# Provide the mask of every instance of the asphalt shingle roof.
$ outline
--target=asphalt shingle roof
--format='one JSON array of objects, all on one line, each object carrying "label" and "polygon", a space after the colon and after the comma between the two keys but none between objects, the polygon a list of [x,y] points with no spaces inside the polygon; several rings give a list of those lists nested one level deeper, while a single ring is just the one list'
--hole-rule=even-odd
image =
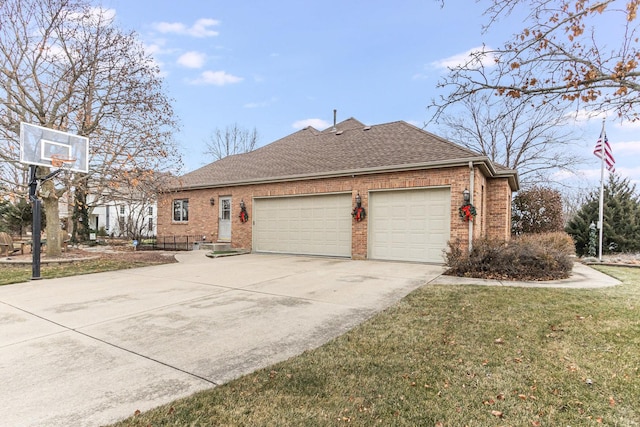
[{"label": "asphalt shingle roof", "polygon": [[[181,188],[204,188],[263,181],[272,181],[347,173],[362,173],[368,170],[381,170],[407,167],[411,165],[445,164],[449,162],[478,160],[482,155],[418,128],[403,121],[367,126],[355,119],[351,118],[322,131],[308,127],[248,153],[229,156],[186,174],[180,178]],[[501,171],[515,176],[515,172],[502,167]]]}]

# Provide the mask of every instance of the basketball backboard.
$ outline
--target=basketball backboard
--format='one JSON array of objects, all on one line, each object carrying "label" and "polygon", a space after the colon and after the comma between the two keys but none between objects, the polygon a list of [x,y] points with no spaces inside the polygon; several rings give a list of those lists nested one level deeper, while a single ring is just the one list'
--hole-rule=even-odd
[{"label": "basketball backboard", "polygon": [[66,168],[72,171],[86,173],[88,172],[89,156],[89,139],[84,137],[31,124],[21,122],[20,133],[20,162],[25,164],[52,167],[52,158],[57,156],[67,159],[75,159],[72,163],[69,162]]}]

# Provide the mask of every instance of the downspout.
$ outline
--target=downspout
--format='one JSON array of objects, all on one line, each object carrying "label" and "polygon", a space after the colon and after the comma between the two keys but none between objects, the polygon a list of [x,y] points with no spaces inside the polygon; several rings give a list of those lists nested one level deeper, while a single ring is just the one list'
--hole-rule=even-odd
[{"label": "downspout", "polygon": [[[469,163],[470,176],[469,177],[469,188],[470,194],[469,203],[473,205],[474,199],[474,170],[473,163],[471,160]],[[468,240],[469,252],[471,252],[473,248],[473,221],[469,219],[468,224]]]}]

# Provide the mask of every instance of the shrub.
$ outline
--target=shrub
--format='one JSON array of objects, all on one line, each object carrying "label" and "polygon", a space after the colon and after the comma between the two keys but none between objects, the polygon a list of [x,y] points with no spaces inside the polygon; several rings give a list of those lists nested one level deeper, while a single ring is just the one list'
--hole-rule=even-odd
[{"label": "shrub", "polygon": [[506,241],[486,239],[479,239],[474,242],[472,251],[468,252],[462,248],[459,242],[449,242],[449,250],[446,256],[446,264],[449,268],[446,274],[464,277],[474,277],[490,279],[515,280],[550,280],[566,278],[570,275],[573,263],[572,258],[574,250],[573,241],[564,233],[557,232],[531,235],[525,235],[519,238]]},{"label": "shrub", "polygon": [[562,198],[560,192],[554,189],[545,187],[534,186],[528,189],[522,190],[513,198],[512,207],[512,234],[519,235],[530,233],[539,233],[563,231],[563,217]]}]

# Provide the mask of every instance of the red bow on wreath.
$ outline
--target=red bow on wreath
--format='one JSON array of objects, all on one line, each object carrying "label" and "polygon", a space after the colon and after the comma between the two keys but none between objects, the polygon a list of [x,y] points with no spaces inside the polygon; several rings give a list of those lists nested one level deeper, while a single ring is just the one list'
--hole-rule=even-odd
[{"label": "red bow on wreath", "polygon": [[468,204],[459,208],[459,214],[462,219],[466,221],[472,221],[474,216],[477,214],[476,209],[472,204]]},{"label": "red bow on wreath", "polygon": [[366,213],[364,208],[360,207],[357,207],[353,209],[352,215],[357,222],[359,222],[363,220],[366,216]]},{"label": "red bow on wreath", "polygon": [[246,208],[242,207],[239,216],[241,222],[244,223],[248,221],[248,213],[246,210]]}]

